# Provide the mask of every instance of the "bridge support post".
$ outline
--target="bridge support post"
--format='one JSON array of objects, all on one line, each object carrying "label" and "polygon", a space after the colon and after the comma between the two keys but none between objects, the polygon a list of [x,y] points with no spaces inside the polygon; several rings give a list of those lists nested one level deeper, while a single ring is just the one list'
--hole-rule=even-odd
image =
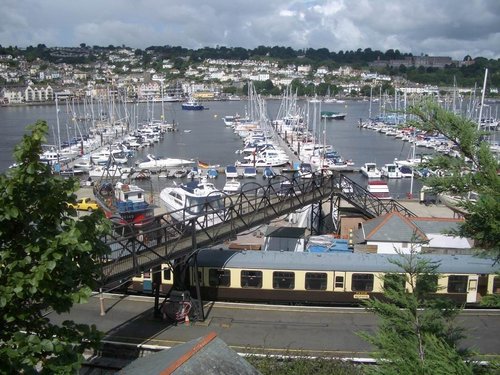
[{"label": "bridge support post", "polygon": [[152,270],[153,291],[154,295],[154,317],[157,318],[161,317],[162,315],[160,311],[159,300],[159,295],[161,283],[162,276],[161,273],[161,266],[155,266]]},{"label": "bridge support post", "polygon": [[99,293],[100,311],[100,316],[104,316],[106,313],[104,307],[104,300],[102,288],[103,287],[99,288]]},{"label": "bridge support post", "polygon": [[195,279],[196,285],[197,301],[199,313],[196,320],[199,321],[204,321],[204,315],[203,302],[201,297],[200,284],[199,276],[198,271],[197,257],[197,253],[195,253],[194,256]]},{"label": "bridge support post", "polygon": [[200,284],[198,269],[197,259],[197,255],[196,226],[196,221],[194,218],[192,221],[192,250],[194,254],[194,271],[195,269],[194,275],[197,298],[196,305],[197,303],[197,310],[198,312],[196,320],[200,321],[204,321],[204,315],[203,302],[201,297]]}]

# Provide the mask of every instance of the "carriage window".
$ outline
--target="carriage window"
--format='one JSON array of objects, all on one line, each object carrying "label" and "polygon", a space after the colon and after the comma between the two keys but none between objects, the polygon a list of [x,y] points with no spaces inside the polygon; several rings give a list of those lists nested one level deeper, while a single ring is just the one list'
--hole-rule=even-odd
[{"label": "carriage window", "polygon": [[209,285],[212,286],[230,286],[230,270],[209,269]]},{"label": "carriage window", "polygon": [[171,269],[163,269],[163,279],[166,280],[171,280]]},{"label": "carriage window", "polygon": [[246,287],[261,288],[262,286],[262,272],[260,271],[250,271],[242,270],[241,273],[241,287]]},{"label": "carriage window", "polygon": [[466,291],[467,286],[468,276],[458,275],[450,275],[448,278],[448,287],[447,289],[448,293],[465,293]]},{"label": "carriage window", "polygon": [[311,273],[307,272],[305,276],[305,286],[306,290],[326,290],[327,284],[327,274],[325,273]]},{"label": "carriage window", "polygon": [[404,274],[386,274],[384,277],[384,289],[389,290],[399,291],[403,291],[405,290],[406,282],[406,278]]},{"label": "carriage window", "polygon": [[344,276],[336,276],[335,279],[335,288],[344,288]]},{"label": "carriage window", "polygon": [[276,289],[294,289],[294,276],[295,276],[293,272],[273,272],[273,288]]},{"label": "carriage window", "polygon": [[499,276],[495,276],[497,277],[494,277],[493,286],[493,294],[500,294],[500,278]]},{"label": "carriage window", "polygon": [[372,274],[353,274],[352,277],[352,290],[355,291],[373,291],[374,275]]}]

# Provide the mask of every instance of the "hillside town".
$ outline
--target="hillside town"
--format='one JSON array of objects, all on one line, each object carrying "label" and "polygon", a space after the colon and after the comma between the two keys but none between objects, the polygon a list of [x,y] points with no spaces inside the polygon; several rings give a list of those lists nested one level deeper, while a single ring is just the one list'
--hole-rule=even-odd
[{"label": "hillside town", "polygon": [[[102,48],[97,55],[94,49],[83,45],[76,48],[43,48],[49,51],[46,59],[28,57],[24,54],[0,54],[0,104],[5,105],[38,104],[54,102],[56,97],[62,100],[69,98],[80,100],[86,97],[98,97],[111,91],[120,92],[120,97],[128,101],[180,101],[191,96],[199,100],[239,100],[241,95],[245,95],[244,86],[249,81],[264,83],[273,90],[266,91],[268,95],[280,95],[284,88],[295,81],[311,89],[308,95],[338,98],[356,98],[369,96],[371,88],[397,89],[400,93],[437,95],[441,92],[455,90],[461,93],[470,93],[475,87],[439,87],[435,85],[410,82],[402,76],[382,74],[377,69],[383,67],[393,67],[442,69],[448,66],[470,66],[476,62],[469,58],[458,62],[444,56],[406,56],[400,59],[383,60],[379,58],[362,67],[344,65],[334,68],[325,65],[293,63],[285,63],[281,60],[263,59],[220,59],[208,58],[202,61],[191,61],[189,57],[171,59],[162,57],[152,49],[140,53],[128,47]],[[490,94],[498,93],[498,88],[491,87]],[[92,52],[94,61],[87,61]]]}]

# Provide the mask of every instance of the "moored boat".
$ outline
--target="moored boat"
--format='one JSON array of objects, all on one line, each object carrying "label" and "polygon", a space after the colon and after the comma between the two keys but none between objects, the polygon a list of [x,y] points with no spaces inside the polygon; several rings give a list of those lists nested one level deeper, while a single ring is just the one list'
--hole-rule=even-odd
[{"label": "moored boat", "polygon": [[381,172],[379,168],[377,167],[376,163],[374,163],[368,162],[370,163],[365,163],[360,169],[361,173],[368,178],[380,178],[381,176]]},{"label": "moored boat", "polygon": [[152,154],[147,154],[146,159],[140,162],[136,163],[137,167],[143,169],[147,169],[154,172],[167,169],[174,168],[179,168],[195,164],[193,160],[180,159],[176,158],[159,158]]},{"label": "moored boat", "polygon": [[214,184],[207,181],[205,177],[200,180],[194,180],[178,186],[170,186],[163,189],[160,193],[160,197],[165,206],[170,216],[176,220],[183,221],[205,215],[207,216],[208,224],[211,225],[222,221],[220,213],[223,208],[223,193],[216,188]]},{"label": "moored boat", "polygon": [[338,112],[332,111],[321,111],[321,118],[323,119],[332,120],[330,119],[338,120],[344,120],[347,114],[345,113]]},{"label": "moored boat", "polygon": [[182,109],[185,110],[204,110],[205,108],[202,104],[193,98],[191,98],[186,102],[182,103]]},{"label": "moored boat", "polygon": [[154,211],[152,206],[147,202],[145,190],[135,185],[118,182],[114,184],[110,182],[99,183],[94,186],[94,195],[98,203],[103,210],[107,218],[117,225],[130,225],[137,229],[142,229],[153,223],[154,219]]},{"label": "moored boat", "polygon": [[241,183],[237,180],[234,178],[228,180],[227,179],[222,191],[229,194],[233,194],[238,192],[241,186]]},{"label": "moored boat", "polygon": [[392,163],[389,163],[384,165],[381,169],[381,174],[382,176],[390,179],[401,178],[403,177],[398,166],[397,165]]}]

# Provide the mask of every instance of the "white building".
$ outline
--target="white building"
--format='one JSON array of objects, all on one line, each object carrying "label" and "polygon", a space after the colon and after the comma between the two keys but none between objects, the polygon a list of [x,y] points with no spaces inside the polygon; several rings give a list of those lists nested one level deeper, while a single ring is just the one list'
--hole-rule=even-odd
[{"label": "white building", "polygon": [[377,253],[385,253],[389,254],[400,253],[409,253],[412,249],[417,252],[424,250],[431,250],[435,252],[439,252],[444,249],[448,250],[452,249],[460,251],[466,249],[471,249],[473,244],[469,239],[457,237],[445,234],[453,229],[457,229],[459,224],[464,221],[460,219],[427,217],[407,217],[398,212],[391,212],[360,224],[359,228],[353,233],[353,239],[355,244],[366,245],[376,250]]}]

